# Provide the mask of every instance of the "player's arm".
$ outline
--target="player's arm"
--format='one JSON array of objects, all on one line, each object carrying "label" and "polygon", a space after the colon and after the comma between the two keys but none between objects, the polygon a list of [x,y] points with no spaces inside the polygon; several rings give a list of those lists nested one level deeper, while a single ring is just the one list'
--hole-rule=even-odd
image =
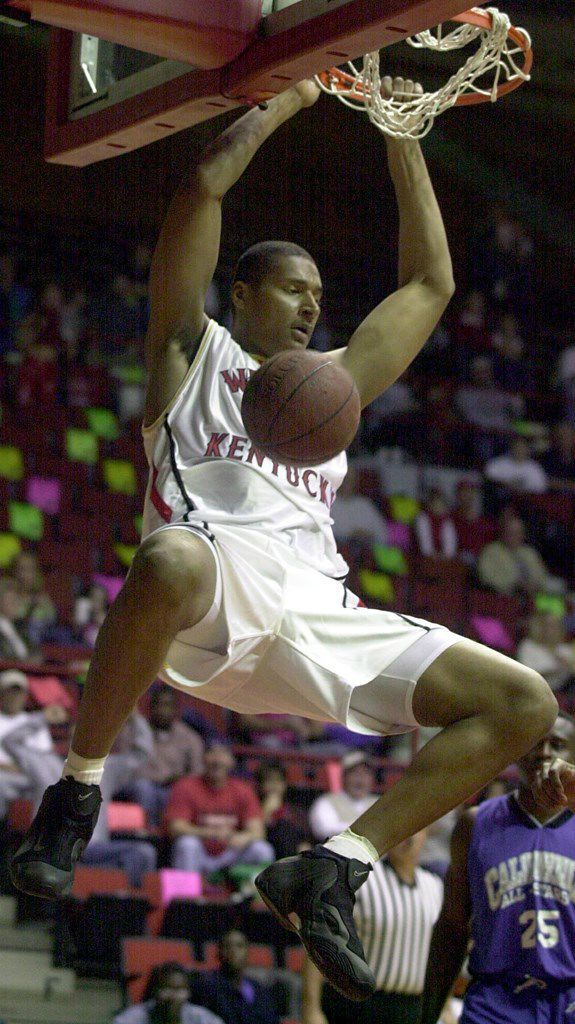
[{"label": "player's arm", "polygon": [[424,987],[420,1024],[436,1024],[462,967],[467,950],[471,909],[467,870],[468,854],[475,812],[471,809],[461,815],[454,830],[451,843],[451,862],[446,878],[442,909],[433,931]]},{"label": "player's arm", "polygon": [[[346,348],[333,355],[346,366],[355,379],[363,406],[367,405],[390,386],[403,372],[421,349],[442,315],[454,291],[452,267],[448,244],[441,214],[419,144],[411,140],[396,140],[386,137],[389,168],[395,190],[399,212],[399,288],[372,311],[353,334]],[[422,87],[395,78],[392,89],[388,79],[388,92],[417,93]]]},{"label": "player's arm", "polygon": [[149,287],[151,312],[146,342],[146,357],[149,370],[156,371],[158,362],[173,350],[184,349],[189,360],[192,347],[198,343],[205,325],[204,302],[218,260],[221,230],[221,208],[223,197],[238,180],[263,142],[284,122],[305,106],[311,106],[320,92],[312,81],[304,81],[268,101],[267,109],[254,108],[245,113],[210,144],[172,198],[159,235],[152,262]]}]

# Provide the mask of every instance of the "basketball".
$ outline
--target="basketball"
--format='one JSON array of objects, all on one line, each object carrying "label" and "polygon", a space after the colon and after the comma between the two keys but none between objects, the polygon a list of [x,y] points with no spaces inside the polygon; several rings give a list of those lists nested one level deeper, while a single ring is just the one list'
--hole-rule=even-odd
[{"label": "basketball", "polygon": [[259,450],[273,460],[295,466],[312,466],[324,463],[345,449],[352,441],[357,431],[361,409],[358,391],[350,373],[327,354],[314,351],[288,351],[274,354],[250,377],[243,396],[242,413],[245,428],[250,439]]}]

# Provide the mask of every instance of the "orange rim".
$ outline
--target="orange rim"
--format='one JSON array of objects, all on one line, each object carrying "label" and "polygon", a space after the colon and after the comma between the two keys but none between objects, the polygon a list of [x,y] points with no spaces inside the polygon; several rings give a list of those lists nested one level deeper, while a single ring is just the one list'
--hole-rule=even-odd
[{"label": "orange rim", "polygon": [[[369,93],[369,89],[363,87],[363,83],[356,83],[356,88],[351,91],[349,87],[356,82],[354,76],[336,67],[333,67],[317,75],[327,88],[335,87],[336,91],[340,91],[345,94],[345,98],[362,102]],[[448,20],[475,25],[481,28],[491,28],[492,18],[488,12],[477,9],[471,9],[454,16]],[[521,48],[523,55],[523,62],[522,71],[526,76],[530,72],[533,61],[533,52],[522,32],[513,26],[509,27],[508,36]],[[482,95],[478,93],[467,93],[458,97],[454,106],[469,106],[492,101],[491,97]],[[504,82],[497,87],[496,96],[498,98],[511,92],[523,84],[524,79],[518,77],[514,80]]]}]

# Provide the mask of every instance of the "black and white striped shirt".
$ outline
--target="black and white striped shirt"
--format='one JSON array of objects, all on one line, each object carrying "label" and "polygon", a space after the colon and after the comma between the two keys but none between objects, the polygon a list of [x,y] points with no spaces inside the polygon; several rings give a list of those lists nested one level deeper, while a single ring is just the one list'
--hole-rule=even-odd
[{"label": "black and white striped shirt", "polygon": [[419,867],[415,869],[415,882],[411,885],[402,881],[388,861],[380,860],[375,865],[372,873],[357,893],[354,918],[369,966],[375,977],[378,990],[400,994],[420,995],[423,990],[426,967],[433,928],[441,909],[443,894],[443,883],[439,877]]}]

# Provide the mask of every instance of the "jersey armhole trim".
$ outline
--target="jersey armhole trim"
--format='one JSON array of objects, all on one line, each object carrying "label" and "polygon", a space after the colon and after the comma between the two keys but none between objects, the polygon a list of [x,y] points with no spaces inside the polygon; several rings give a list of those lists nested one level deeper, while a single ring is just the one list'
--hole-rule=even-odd
[{"label": "jersey armhole trim", "polygon": [[186,387],[190,378],[197,368],[205,353],[208,344],[211,339],[215,329],[218,325],[213,319],[209,319],[207,324],[201,341],[197,351],[179,387],[167,405],[151,424],[142,424],[142,434],[145,437],[158,428],[167,416]]}]

